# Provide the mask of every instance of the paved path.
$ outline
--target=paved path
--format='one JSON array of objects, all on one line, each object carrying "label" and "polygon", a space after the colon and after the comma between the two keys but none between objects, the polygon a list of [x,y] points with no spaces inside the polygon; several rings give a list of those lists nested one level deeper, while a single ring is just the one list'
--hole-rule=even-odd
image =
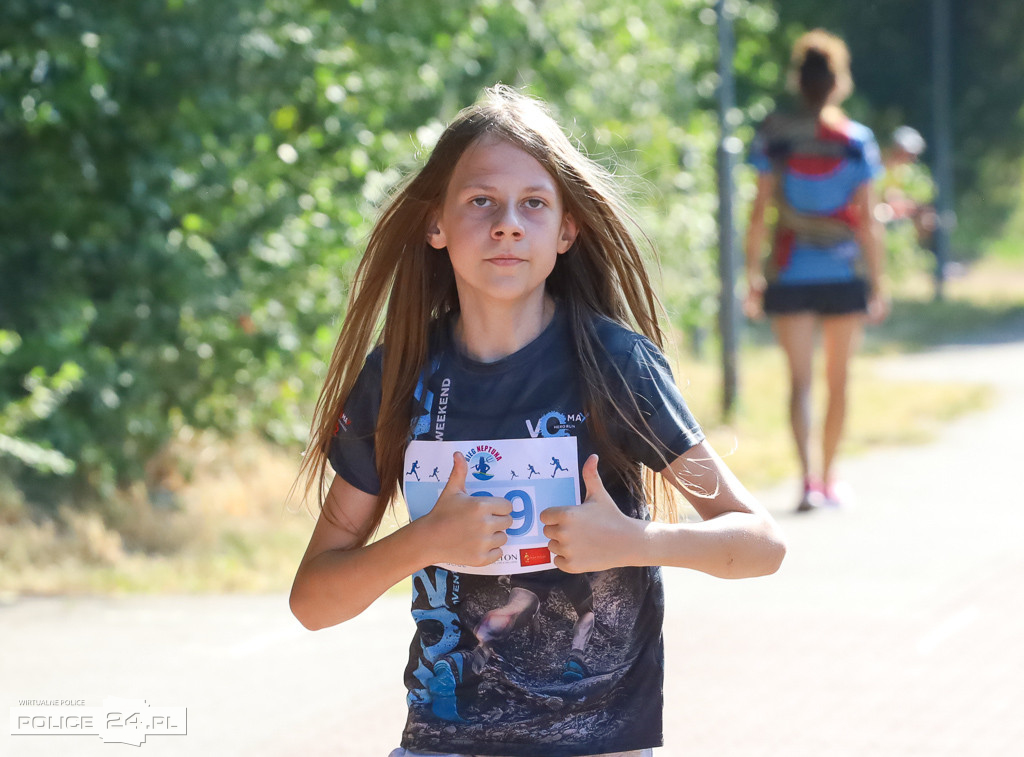
[{"label": "paved path", "polygon": [[1019,478],[1024,465],[1024,341],[983,347],[964,347],[893,360],[887,368],[892,375],[998,381],[999,399],[993,410],[958,421],[936,443],[921,447],[880,450],[845,463],[844,470],[857,489],[859,501],[855,512],[785,515],[792,485],[762,495],[778,514],[791,546],[782,570],[772,578],[729,584],[687,574],[673,575],[677,595],[668,632],[683,640],[684,651],[673,648],[672,668],[680,676],[668,693],[680,717],[668,726],[666,754],[711,756],[910,755],[1018,755],[1024,747],[1024,595],[1019,582],[1024,573],[1024,500]]},{"label": "paved path", "polygon": [[[953,424],[935,443],[915,448],[880,449],[843,465],[860,498],[856,510],[791,516],[792,484],[760,494],[787,531],[791,550],[780,573],[764,579],[730,583],[683,571],[668,571],[666,747],[658,755],[701,757],[1017,755],[1024,740],[1024,593],[1018,583],[1024,572],[1024,499],[1019,481],[1024,462],[1024,345],[1024,339],[892,359],[887,368],[895,376],[978,379],[999,385],[997,406]],[[21,699],[84,699],[87,706],[99,706],[105,696],[138,697],[155,707],[187,706],[187,736],[151,736],[142,747],[102,743],[97,736],[11,736],[0,728],[1,755],[159,755],[383,757],[396,743],[403,719],[402,662],[392,651],[406,648],[412,628],[404,598],[386,598],[349,624],[312,635],[290,618],[284,595],[98,599],[24,599],[0,608],[0,707],[16,706]]]}]

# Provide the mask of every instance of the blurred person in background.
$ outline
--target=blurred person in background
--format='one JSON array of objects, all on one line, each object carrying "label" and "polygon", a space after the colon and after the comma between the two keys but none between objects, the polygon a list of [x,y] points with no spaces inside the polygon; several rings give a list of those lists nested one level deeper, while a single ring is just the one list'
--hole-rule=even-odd
[{"label": "blurred person in background", "polygon": [[[870,129],[846,116],[840,106],[853,89],[848,49],[841,39],[819,28],[802,35],[793,46],[788,86],[796,97],[782,104],[759,125],[749,159],[759,174],[745,245],[748,292],[744,307],[749,318],[770,317],[774,333],[786,356],[790,381],[789,415],[803,480],[797,510],[803,512],[825,507],[837,508],[851,503],[851,491],[836,475],[835,463],[846,414],[849,363],[861,339],[864,321],[880,322],[888,314],[881,227],[875,218],[876,195],[875,180],[883,171],[878,145]],[[811,400],[814,354],[819,330],[822,338],[828,396],[822,434],[822,454],[816,470],[810,457]],[[775,210],[774,228],[769,230],[769,210]]]},{"label": "blurred person in background", "polygon": [[890,144],[883,152],[884,177],[879,181],[881,202],[876,206],[875,216],[879,222],[886,225],[889,239],[888,249],[890,262],[901,271],[922,267],[918,251],[926,251],[930,259],[937,263],[936,235],[939,219],[934,203],[936,191],[931,175],[921,158],[927,146],[921,134],[912,127],[903,124],[892,132]]},{"label": "blurred person in background", "polygon": [[918,162],[926,147],[925,141],[917,130],[905,125],[893,130],[890,144],[883,154],[884,175],[879,181],[880,196],[881,200],[876,209],[876,216],[880,222],[884,223],[913,218],[920,213],[923,207],[931,204],[934,190],[926,169]]}]

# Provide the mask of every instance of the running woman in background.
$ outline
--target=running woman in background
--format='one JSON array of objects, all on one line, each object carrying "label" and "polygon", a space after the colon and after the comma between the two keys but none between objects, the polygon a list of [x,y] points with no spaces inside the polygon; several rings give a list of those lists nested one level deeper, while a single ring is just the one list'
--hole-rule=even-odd
[{"label": "running woman in background", "polygon": [[[836,477],[835,463],[845,421],[849,363],[860,341],[865,319],[877,323],[887,317],[888,303],[883,276],[882,232],[874,213],[876,201],[873,181],[882,172],[878,146],[870,129],[848,118],[839,107],[852,90],[848,51],[843,40],[819,29],[799,37],[791,55],[790,85],[798,94],[796,101],[783,105],[759,126],[749,157],[759,175],[746,240],[746,266],[749,289],[744,308],[750,318],[769,315],[774,333],[787,358],[790,382],[789,417],[802,475],[802,488],[797,510],[803,512],[820,506],[837,507],[850,503],[850,489]],[[822,336],[828,397],[821,442],[820,474],[815,472],[810,453],[813,360],[818,329]],[[766,261],[762,259],[769,236],[767,213],[773,205],[778,215]]]}]

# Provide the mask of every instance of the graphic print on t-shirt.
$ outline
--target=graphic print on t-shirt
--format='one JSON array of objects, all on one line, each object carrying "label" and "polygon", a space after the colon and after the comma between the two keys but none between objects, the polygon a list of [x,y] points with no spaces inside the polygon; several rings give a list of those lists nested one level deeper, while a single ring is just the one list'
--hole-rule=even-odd
[{"label": "graphic print on t-shirt", "polygon": [[[404,473],[404,492],[411,520],[421,517],[433,508],[451,473],[453,452],[464,454],[469,467],[465,489],[470,495],[504,497],[512,503],[513,526],[506,530],[508,541],[503,547],[503,557],[494,564],[481,567],[441,565],[457,572],[487,575],[503,575],[548,570],[554,567],[539,516],[547,507],[580,505],[577,439],[569,436],[489,441],[444,442],[421,440],[410,441],[406,451]],[[421,476],[421,471],[438,471],[436,476]]]}]

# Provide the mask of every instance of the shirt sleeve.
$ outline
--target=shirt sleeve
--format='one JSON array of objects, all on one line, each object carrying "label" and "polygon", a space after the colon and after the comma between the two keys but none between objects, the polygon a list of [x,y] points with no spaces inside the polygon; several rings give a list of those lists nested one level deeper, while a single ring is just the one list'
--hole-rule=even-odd
[{"label": "shirt sleeve", "polygon": [[867,181],[880,178],[885,172],[884,166],[881,159],[881,155],[879,147],[873,132],[865,126],[862,138],[861,147],[863,158],[861,169],[861,182]]},{"label": "shirt sleeve", "polygon": [[622,368],[623,378],[639,409],[647,428],[641,424],[639,429],[626,431],[625,447],[631,455],[649,468],[658,471],[704,439],[704,433],[689,409],[676,384],[669,364],[662,352],[647,338],[638,336]]},{"label": "shirt sleeve", "polygon": [[381,398],[381,367],[380,352],[374,352],[368,357],[344,406],[328,451],[328,459],[335,472],[350,484],[367,493],[375,495],[380,492],[380,481],[376,467],[374,435],[379,413]]}]

